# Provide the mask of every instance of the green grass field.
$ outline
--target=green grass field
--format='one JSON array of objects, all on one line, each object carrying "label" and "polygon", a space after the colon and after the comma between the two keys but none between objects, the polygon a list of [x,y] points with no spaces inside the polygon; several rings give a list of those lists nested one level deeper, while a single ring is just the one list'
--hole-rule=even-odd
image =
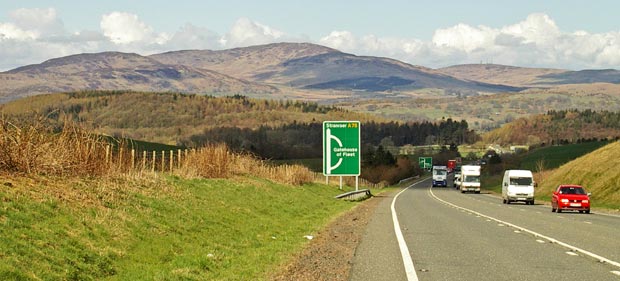
[{"label": "green grass field", "polygon": [[545,170],[558,168],[560,166],[581,156],[591,152],[609,143],[607,142],[585,142],[587,143],[582,143],[557,146],[549,146],[536,149],[526,154],[521,161],[521,168],[535,171],[539,170],[537,166],[538,161],[543,161]]},{"label": "green grass field", "polygon": [[264,280],[303,247],[308,241],[303,235],[314,235],[331,220],[358,204],[332,199],[342,192],[336,188],[317,184],[294,187],[254,178],[238,178],[231,180],[188,180],[172,177],[147,180],[70,181],[43,178],[27,179],[0,177],[5,184],[0,189],[0,280],[7,280],[195,280]]}]

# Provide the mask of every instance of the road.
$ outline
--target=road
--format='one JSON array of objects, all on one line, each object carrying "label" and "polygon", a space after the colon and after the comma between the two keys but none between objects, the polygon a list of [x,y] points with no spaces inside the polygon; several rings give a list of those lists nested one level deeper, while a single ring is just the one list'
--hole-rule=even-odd
[{"label": "road", "polygon": [[[351,271],[351,280],[620,280],[620,217],[601,214],[552,213],[549,205],[502,204],[501,198],[487,194],[463,194],[451,188],[430,188],[430,180],[425,180],[409,187],[398,194],[386,195],[370,221],[365,234],[356,251]],[[402,244],[398,243],[397,235],[398,229],[402,234]],[[413,265],[407,266],[407,253]],[[395,221],[391,208],[393,204],[396,217]]]}]

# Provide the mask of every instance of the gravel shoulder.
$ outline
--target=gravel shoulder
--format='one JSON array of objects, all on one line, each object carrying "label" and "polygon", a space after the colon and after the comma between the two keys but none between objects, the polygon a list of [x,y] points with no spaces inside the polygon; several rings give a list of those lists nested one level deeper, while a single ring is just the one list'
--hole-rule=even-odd
[{"label": "gravel shoulder", "polygon": [[349,280],[349,276],[355,251],[365,231],[367,225],[374,212],[379,204],[386,197],[382,196],[373,196],[337,218],[315,236],[301,253],[269,279],[274,281],[293,280],[307,281],[324,280]]}]

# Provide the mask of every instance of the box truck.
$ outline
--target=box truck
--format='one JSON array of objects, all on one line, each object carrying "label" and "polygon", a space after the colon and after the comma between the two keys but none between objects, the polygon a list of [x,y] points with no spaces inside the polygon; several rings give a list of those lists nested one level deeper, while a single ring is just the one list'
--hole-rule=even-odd
[{"label": "box truck", "polygon": [[449,173],[453,173],[455,171],[457,164],[457,160],[448,160],[447,167],[448,174]]},{"label": "box truck", "polygon": [[535,185],[532,172],[528,170],[506,170],[504,174],[502,185],[502,198],[504,204],[509,204],[512,202],[522,201],[529,205],[534,205],[534,187]]},{"label": "box truck", "polygon": [[461,193],[467,192],[471,192],[480,193],[480,174],[481,166],[475,165],[465,165],[461,167],[461,176],[460,189]]},{"label": "box truck", "polygon": [[447,187],[447,167],[445,166],[433,166],[432,173],[432,185],[433,187],[440,186]]}]

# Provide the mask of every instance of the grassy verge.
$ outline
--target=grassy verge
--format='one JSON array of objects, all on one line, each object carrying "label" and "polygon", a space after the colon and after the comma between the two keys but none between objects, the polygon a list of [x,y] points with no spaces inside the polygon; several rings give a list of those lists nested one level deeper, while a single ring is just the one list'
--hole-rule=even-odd
[{"label": "grassy verge", "polygon": [[98,279],[121,280],[261,280],[303,247],[307,241],[304,235],[313,235],[333,218],[357,204],[332,199],[341,192],[336,188],[315,184],[307,184],[296,187],[256,178],[238,177],[233,180],[217,179],[184,179],[177,177],[160,177],[83,180],[56,179],[45,177],[18,178],[3,176],[0,187],[0,279],[72,279],[87,280]]},{"label": "grassy verge", "polygon": [[539,167],[538,166],[539,161],[543,161],[542,163],[544,169],[555,169],[566,163],[595,150],[609,143],[607,142],[587,142],[585,143],[573,144],[558,146],[550,146],[537,149],[529,153],[523,157],[521,167],[524,169],[528,169],[533,171],[537,171]]}]

